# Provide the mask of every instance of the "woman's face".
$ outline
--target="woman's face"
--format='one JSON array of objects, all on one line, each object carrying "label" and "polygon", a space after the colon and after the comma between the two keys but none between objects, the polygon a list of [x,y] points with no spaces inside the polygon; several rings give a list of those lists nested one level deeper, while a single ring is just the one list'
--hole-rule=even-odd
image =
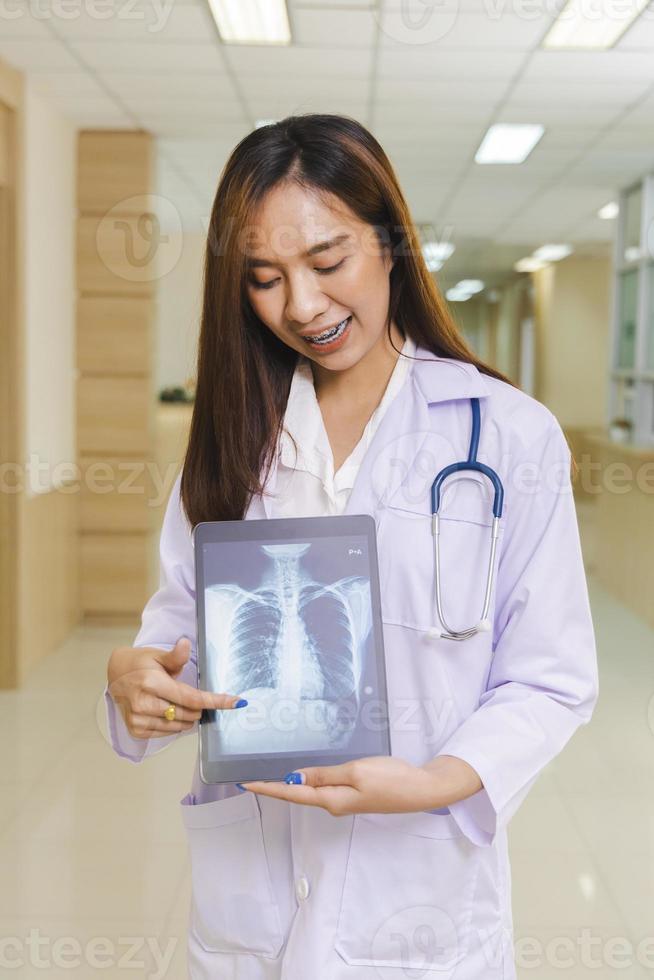
[{"label": "woman's face", "polygon": [[[245,241],[248,258],[247,289],[252,308],[262,322],[287,345],[324,368],[340,371],[351,367],[375,348],[390,346],[385,325],[389,306],[392,259],[389,248],[382,248],[371,226],[361,222],[342,201],[334,197],[334,209],[327,207],[311,192],[291,183],[273,189],[263,201]],[[390,326],[395,347],[401,347],[401,335],[394,323]]]}]

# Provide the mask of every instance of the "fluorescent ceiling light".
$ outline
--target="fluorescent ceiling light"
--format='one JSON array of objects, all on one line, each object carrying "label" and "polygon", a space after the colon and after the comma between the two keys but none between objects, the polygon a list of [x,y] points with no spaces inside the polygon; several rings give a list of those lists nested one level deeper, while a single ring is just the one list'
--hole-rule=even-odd
[{"label": "fluorescent ceiling light", "polygon": [[465,292],[471,295],[480,292],[484,289],[485,284],[483,281],[470,279],[471,280],[462,280],[458,282],[454,288],[460,291]]},{"label": "fluorescent ceiling light", "polygon": [[546,263],[531,256],[528,256],[517,261],[514,265],[514,270],[518,272],[525,273],[535,272],[545,267]]},{"label": "fluorescent ceiling light", "polygon": [[291,34],[285,0],[209,0],[209,4],[222,41],[226,43],[261,44],[273,44],[286,45],[291,43]]},{"label": "fluorescent ceiling light", "polygon": [[424,244],[422,248],[423,255],[427,264],[430,269],[434,268],[436,269],[441,268],[444,262],[449,259],[455,250],[455,246],[451,243],[447,242],[443,242],[429,241]]},{"label": "fluorescent ceiling light", "polygon": [[641,257],[641,250],[639,246],[630,246],[625,249],[624,255],[626,262],[633,262],[638,261]]},{"label": "fluorescent ceiling light", "polygon": [[518,164],[525,160],[541,138],[544,132],[544,127],[539,124],[493,124],[487,131],[475,155],[475,162],[481,164]]},{"label": "fluorescent ceiling light", "polygon": [[599,218],[606,220],[614,219],[619,215],[619,206],[617,202],[611,201],[598,210],[597,214]]},{"label": "fluorescent ceiling light", "polygon": [[547,244],[535,250],[532,254],[534,258],[543,262],[551,262],[558,261],[572,254],[573,250],[572,246],[565,244]]},{"label": "fluorescent ceiling light", "polygon": [[464,302],[470,299],[471,295],[469,292],[461,291],[456,287],[452,287],[446,291],[446,299],[451,302]]},{"label": "fluorescent ceiling light", "polygon": [[612,47],[648,5],[649,0],[627,0],[619,5],[601,4],[591,10],[586,0],[568,0],[542,42],[542,47],[548,49],[587,49],[604,50]]}]

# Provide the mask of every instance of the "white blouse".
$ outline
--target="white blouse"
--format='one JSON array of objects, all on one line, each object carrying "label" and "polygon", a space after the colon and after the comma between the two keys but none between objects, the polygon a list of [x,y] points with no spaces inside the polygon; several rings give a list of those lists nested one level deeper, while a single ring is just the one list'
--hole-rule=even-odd
[{"label": "white blouse", "polygon": [[[360,440],[336,473],[331,448],[315,391],[310,359],[300,356],[293,377],[280,440],[280,449],[275,496],[276,517],[324,516],[343,514],[361,462],[386,410],[404,383],[413,365],[411,358],[416,352],[416,344],[407,335],[401,352],[409,357],[399,356],[381,400],[366,425]],[[290,437],[294,439],[297,446],[297,453]]]}]

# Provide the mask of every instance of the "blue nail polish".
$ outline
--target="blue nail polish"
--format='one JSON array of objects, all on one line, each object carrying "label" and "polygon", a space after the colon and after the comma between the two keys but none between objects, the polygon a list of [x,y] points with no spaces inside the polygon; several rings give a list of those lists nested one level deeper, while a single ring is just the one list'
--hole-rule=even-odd
[{"label": "blue nail polish", "polygon": [[241,792],[247,792],[247,789],[241,784],[239,783],[234,784],[236,785]]},{"label": "blue nail polish", "polygon": [[246,699],[239,699],[234,706],[236,708],[240,708],[246,706],[247,706],[248,702]]},{"label": "blue nail polish", "polygon": [[284,778],[284,782],[287,784],[302,784],[302,774],[298,772],[292,772],[287,774]]}]

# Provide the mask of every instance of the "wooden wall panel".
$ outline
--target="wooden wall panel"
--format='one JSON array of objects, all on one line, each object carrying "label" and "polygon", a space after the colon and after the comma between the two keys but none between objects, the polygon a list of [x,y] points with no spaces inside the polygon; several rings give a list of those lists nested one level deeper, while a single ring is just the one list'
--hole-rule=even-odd
[{"label": "wooden wall panel", "polygon": [[12,161],[13,153],[13,112],[9,107],[0,102],[0,186],[6,187],[13,183],[13,165]]},{"label": "wooden wall panel", "polygon": [[78,159],[78,210],[85,215],[102,214],[119,205],[121,214],[139,214],[143,206],[132,198],[152,193],[153,143],[151,136],[144,132],[102,131],[85,131],[80,137]]},{"label": "wooden wall panel", "polygon": [[596,439],[603,434],[601,429],[586,429],[566,426],[564,432],[578,469],[573,484],[575,496],[579,498],[596,500],[598,487],[597,472],[598,468],[601,463],[601,456]]},{"label": "wooden wall panel", "polygon": [[157,529],[162,491],[159,485],[157,472],[151,462],[132,457],[104,457],[83,457],[80,463],[81,477],[81,522],[85,532],[139,533],[151,533]]},{"label": "wooden wall panel", "polygon": [[130,298],[112,296],[90,297],[78,298],[77,311],[77,359],[78,369],[84,374],[102,375],[149,374],[153,353],[152,349],[153,305],[150,299]]},{"label": "wooden wall panel", "polygon": [[120,615],[138,618],[148,597],[149,579],[149,539],[146,535],[134,534],[96,534],[87,532],[81,536],[81,600],[85,615],[95,617]]},{"label": "wooden wall panel", "polygon": [[77,245],[78,267],[78,290],[84,295],[108,296],[115,295],[152,296],[154,289],[156,248],[147,243],[143,244],[143,236],[138,227],[139,218],[131,215],[79,217],[78,221],[78,238]]},{"label": "wooden wall panel", "polygon": [[595,571],[601,584],[654,629],[654,604],[652,600],[652,557],[654,553],[654,452],[614,443],[605,438],[591,439],[602,469],[593,477],[602,489],[597,496],[596,553]]},{"label": "wooden wall panel", "polygon": [[149,378],[115,377],[80,377],[78,384],[78,446],[80,454],[133,454],[146,458],[150,457],[152,440],[152,397]]},{"label": "wooden wall panel", "polygon": [[21,619],[23,623],[23,639],[24,655],[21,660],[18,684],[23,682],[36,661],[59,646],[79,621],[79,573],[78,534],[79,494],[75,486],[64,488],[36,495],[25,499],[22,527],[23,545],[21,584]]},{"label": "wooden wall panel", "polygon": [[[153,146],[150,135],[140,132],[85,132],[79,134],[78,171],[78,307],[77,311],[78,417],[78,456],[83,475],[80,520],[81,601],[85,619],[138,617],[152,587],[151,562],[155,511],[151,504],[154,444],[152,372],[153,362],[152,328],[158,243],[149,211],[151,205]],[[97,493],[89,486],[89,472],[98,472],[98,464],[104,464],[110,474],[110,493]],[[137,475],[126,487],[119,470],[130,466]]]}]

